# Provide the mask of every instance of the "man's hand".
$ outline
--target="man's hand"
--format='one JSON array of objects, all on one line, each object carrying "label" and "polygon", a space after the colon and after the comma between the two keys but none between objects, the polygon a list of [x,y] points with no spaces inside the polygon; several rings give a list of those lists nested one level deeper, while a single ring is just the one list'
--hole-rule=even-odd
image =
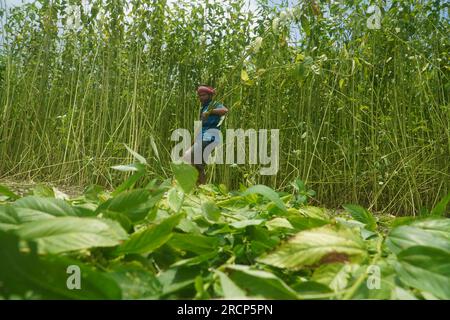
[{"label": "man's hand", "polygon": [[209,116],[211,113],[211,111],[207,111],[209,112],[203,112],[201,116],[202,120],[207,120]]}]

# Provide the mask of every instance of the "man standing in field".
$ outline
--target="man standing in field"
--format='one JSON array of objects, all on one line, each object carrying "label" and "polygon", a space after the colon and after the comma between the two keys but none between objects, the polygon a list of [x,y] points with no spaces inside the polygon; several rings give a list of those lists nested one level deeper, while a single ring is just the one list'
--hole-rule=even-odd
[{"label": "man standing in field", "polygon": [[201,85],[197,88],[197,94],[201,104],[200,111],[200,119],[202,123],[201,132],[194,137],[194,144],[187,151],[184,156],[185,161],[194,165],[199,173],[197,184],[203,184],[206,182],[205,163],[209,156],[209,154],[203,154],[206,147],[214,142],[214,145],[220,144],[219,137],[213,133],[213,130],[220,130],[221,119],[228,111],[228,109],[220,103],[212,99],[215,93],[215,89],[209,86]]}]

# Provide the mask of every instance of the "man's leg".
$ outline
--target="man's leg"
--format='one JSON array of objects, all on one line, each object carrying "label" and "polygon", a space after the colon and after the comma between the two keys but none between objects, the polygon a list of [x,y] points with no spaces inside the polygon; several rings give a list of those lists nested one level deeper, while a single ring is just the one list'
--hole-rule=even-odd
[{"label": "man's leg", "polygon": [[187,163],[191,164],[192,165],[197,169],[198,173],[197,185],[206,183],[205,165],[203,159],[203,143],[199,141],[197,141],[187,150],[183,157],[183,160]]}]

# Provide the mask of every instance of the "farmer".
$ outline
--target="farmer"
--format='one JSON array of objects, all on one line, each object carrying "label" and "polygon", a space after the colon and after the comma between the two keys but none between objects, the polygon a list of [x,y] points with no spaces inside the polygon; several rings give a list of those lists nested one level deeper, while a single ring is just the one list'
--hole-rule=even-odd
[{"label": "farmer", "polygon": [[213,148],[209,148],[207,154],[203,154],[206,147],[211,144],[215,146],[220,143],[218,135],[214,133],[214,129],[218,130],[220,129],[221,119],[229,110],[219,102],[213,101],[213,97],[215,93],[215,89],[209,86],[201,85],[197,88],[197,94],[201,104],[200,113],[200,119],[202,122],[201,133],[195,135],[194,139],[194,144],[187,151],[184,156],[185,161],[194,165],[199,173],[197,184],[204,184],[206,181],[205,162]]}]

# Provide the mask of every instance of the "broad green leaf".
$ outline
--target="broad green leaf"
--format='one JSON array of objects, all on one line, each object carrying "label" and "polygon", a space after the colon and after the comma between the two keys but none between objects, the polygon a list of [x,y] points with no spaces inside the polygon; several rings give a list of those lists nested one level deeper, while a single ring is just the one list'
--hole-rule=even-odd
[{"label": "broad green leaf", "polygon": [[323,226],[329,223],[329,222],[324,220],[299,216],[293,216],[291,215],[287,217],[287,218],[293,227],[298,231],[303,230],[315,228]]},{"label": "broad green leaf", "polygon": [[159,191],[152,196],[151,197],[152,193],[148,190],[144,189],[138,189],[130,191],[121,193],[117,196],[108,200],[97,208],[96,213],[99,213],[105,211],[112,211],[121,213],[125,215],[133,222],[138,222],[144,219],[148,215],[150,211],[163,196],[162,190],[157,190]]},{"label": "broad green leaf", "polygon": [[240,196],[235,196],[228,199],[216,202],[216,205],[222,208],[224,208],[230,210],[237,210],[246,207],[248,204],[244,197]]},{"label": "broad green leaf", "polygon": [[116,196],[125,191],[132,188],[139,179],[145,175],[145,168],[140,164],[138,164],[132,165],[138,169],[138,171],[134,173],[120,185],[112,192],[111,196]]},{"label": "broad green leaf", "polygon": [[[114,280],[106,273],[101,272],[76,260],[69,259],[64,257],[48,255],[44,257],[40,257],[32,253],[26,254],[20,252],[18,246],[18,239],[10,235],[5,235],[0,230],[0,242],[2,245],[0,252],[0,281],[2,284],[2,291],[14,294],[25,295],[25,293],[32,291],[42,299],[80,299],[84,300],[99,299],[121,299],[121,290]],[[81,279],[81,289],[68,290],[67,284],[70,280],[71,273],[67,272],[69,266],[74,266],[79,267]]]},{"label": "broad green leaf", "polygon": [[32,192],[34,196],[46,198],[55,198],[55,194],[54,190],[50,187],[46,185],[42,184],[39,184],[32,188]]},{"label": "broad green leaf", "polygon": [[172,210],[177,213],[178,213],[183,203],[184,194],[179,194],[177,188],[172,188],[168,191],[167,200],[168,204],[171,210]]},{"label": "broad green leaf", "polygon": [[329,226],[318,228],[300,232],[287,242],[283,244],[272,253],[258,259],[260,262],[281,268],[297,270],[303,267],[324,263],[334,262],[359,261],[365,258],[367,254],[364,243],[360,237],[351,230],[345,229],[335,229]]},{"label": "broad green leaf", "polygon": [[418,300],[418,299],[414,294],[407,290],[403,288],[396,286],[392,291],[391,299],[402,300]]},{"label": "broad green leaf", "polygon": [[231,265],[226,267],[229,272],[229,278],[240,288],[247,293],[247,296],[268,298],[269,299],[298,299],[297,293],[284,282],[272,273],[265,271],[252,269],[248,266],[240,265]]},{"label": "broad green leaf", "polygon": [[15,208],[9,205],[0,205],[0,232],[1,230],[5,231],[14,229],[18,228],[18,227],[21,222],[15,210]]},{"label": "broad green leaf", "polygon": [[436,248],[421,246],[414,246],[400,252],[397,256],[399,263],[396,264],[396,270],[401,281],[407,285],[420,290],[429,292],[437,297],[441,299],[450,299],[450,253]]},{"label": "broad green leaf", "polygon": [[249,188],[245,191],[243,195],[245,196],[253,194],[259,194],[263,196],[273,202],[274,202],[277,207],[284,211],[286,211],[286,209],[285,205],[276,192],[272,189],[271,188],[264,185],[256,185]]},{"label": "broad green leaf", "polygon": [[122,298],[126,300],[129,299],[158,299],[162,293],[162,286],[157,277],[148,270],[138,265],[121,262],[120,265],[115,266],[108,272],[109,276],[115,280],[122,290]]},{"label": "broad green leaf", "polygon": [[77,216],[76,211],[66,202],[64,200],[51,198],[44,198],[33,196],[29,196],[20,199],[13,203],[14,208],[15,208],[18,216],[22,222],[26,222],[38,220],[43,220],[56,217]]},{"label": "broad green leaf", "polygon": [[270,231],[278,229],[294,229],[294,228],[290,222],[285,218],[278,217],[266,222],[266,226]]},{"label": "broad green leaf", "polygon": [[114,254],[118,255],[123,254],[129,254],[133,253],[142,254],[150,253],[161,246],[165,243],[171,238],[173,229],[179,222],[183,215],[179,214],[177,215],[173,215],[159,223],[151,226],[133,234],[128,240],[115,249]]},{"label": "broad green leaf", "polygon": [[192,287],[195,281],[195,278],[199,275],[200,271],[197,267],[176,267],[164,271],[158,275],[158,279],[163,287],[163,296],[168,296],[173,293],[182,291]]},{"label": "broad green leaf", "polygon": [[254,226],[262,224],[266,220],[260,219],[248,219],[246,220],[236,221],[232,223],[228,224],[234,228],[238,229],[242,229],[247,227],[250,226]]},{"label": "broad green leaf", "polygon": [[219,277],[221,286],[223,293],[223,297],[226,299],[241,299],[246,297],[246,295],[245,291],[240,288],[224,273],[220,271],[216,270],[215,272]]},{"label": "broad green leaf", "polygon": [[0,185],[0,195],[4,195],[11,199],[15,200],[16,199],[21,198],[18,195],[5,186],[4,185]]},{"label": "broad green leaf", "polygon": [[324,296],[331,297],[333,296],[333,291],[326,285],[318,282],[312,281],[304,281],[302,282],[293,284],[292,287],[300,296],[300,299],[324,299]]},{"label": "broad green leaf", "polygon": [[176,249],[195,253],[199,255],[210,253],[211,251],[215,251],[219,244],[219,239],[214,237],[210,237],[201,235],[187,234],[175,233],[168,243],[171,246]]},{"label": "broad green leaf", "polygon": [[372,214],[366,209],[360,206],[351,204],[348,204],[343,206],[351,215],[354,219],[361,222],[365,224],[367,229],[371,231],[375,231],[376,229],[376,221]]},{"label": "broad green leaf", "polygon": [[200,264],[205,262],[212,261],[212,259],[213,259],[218,256],[218,252],[216,251],[212,251],[210,252],[205,254],[194,256],[196,257],[180,260],[171,265],[171,268],[175,267],[186,266],[192,266]]},{"label": "broad green leaf", "polygon": [[316,269],[310,279],[326,285],[335,292],[343,291],[348,285],[351,277],[351,273],[359,266],[357,265],[346,264],[336,263],[331,264],[323,265]]},{"label": "broad green leaf", "polygon": [[150,191],[145,189],[138,189],[127,192],[123,192],[113,198],[112,198],[97,208],[97,213],[98,213],[104,210],[107,210],[119,212],[126,212],[134,208],[147,201],[150,195]]},{"label": "broad green leaf", "polygon": [[21,239],[34,241],[37,243],[40,253],[58,253],[97,247],[109,247],[117,245],[127,238],[127,234],[117,222],[105,219],[70,217],[59,217],[57,218],[30,222],[21,225],[15,232]]},{"label": "broad green leaf", "polygon": [[177,164],[172,163],[172,168],[175,178],[182,189],[185,193],[190,193],[194,188],[196,184],[198,176],[198,171],[191,165],[183,163]]},{"label": "broad green leaf", "polygon": [[211,220],[212,221],[217,221],[219,220],[221,216],[221,212],[220,210],[215,203],[211,201],[207,201],[202,204],[202,211],[207,219]]},{"label": "broad green leaf", "polygon": [[304,206],[298,209],[291,208],[290,207],[289,212],[296,212],[296,211],[301,215],[305,217],[327,221],[329,219],[329,215],[327,214],[323,208],[316,207],[312,206]]},{"label": "broad green leaf", "polygon": [[392,229],[387,238],[387,245],[394,253],[398,253],[402,250],[414,246],[427,246],[437,248],[446,251],[450,253],[450,219],[432,219],[430,220],[422,220],[414,222],[409,225],[405,225]]},{"label": "broad green leaf", "polygon": [[133,229],[133,224],[131,220],[124,214],[119,212],[110,211],[106,211],[102,213],[102,218],[113,220],[118,222],[126,232],[130,233]]}]

